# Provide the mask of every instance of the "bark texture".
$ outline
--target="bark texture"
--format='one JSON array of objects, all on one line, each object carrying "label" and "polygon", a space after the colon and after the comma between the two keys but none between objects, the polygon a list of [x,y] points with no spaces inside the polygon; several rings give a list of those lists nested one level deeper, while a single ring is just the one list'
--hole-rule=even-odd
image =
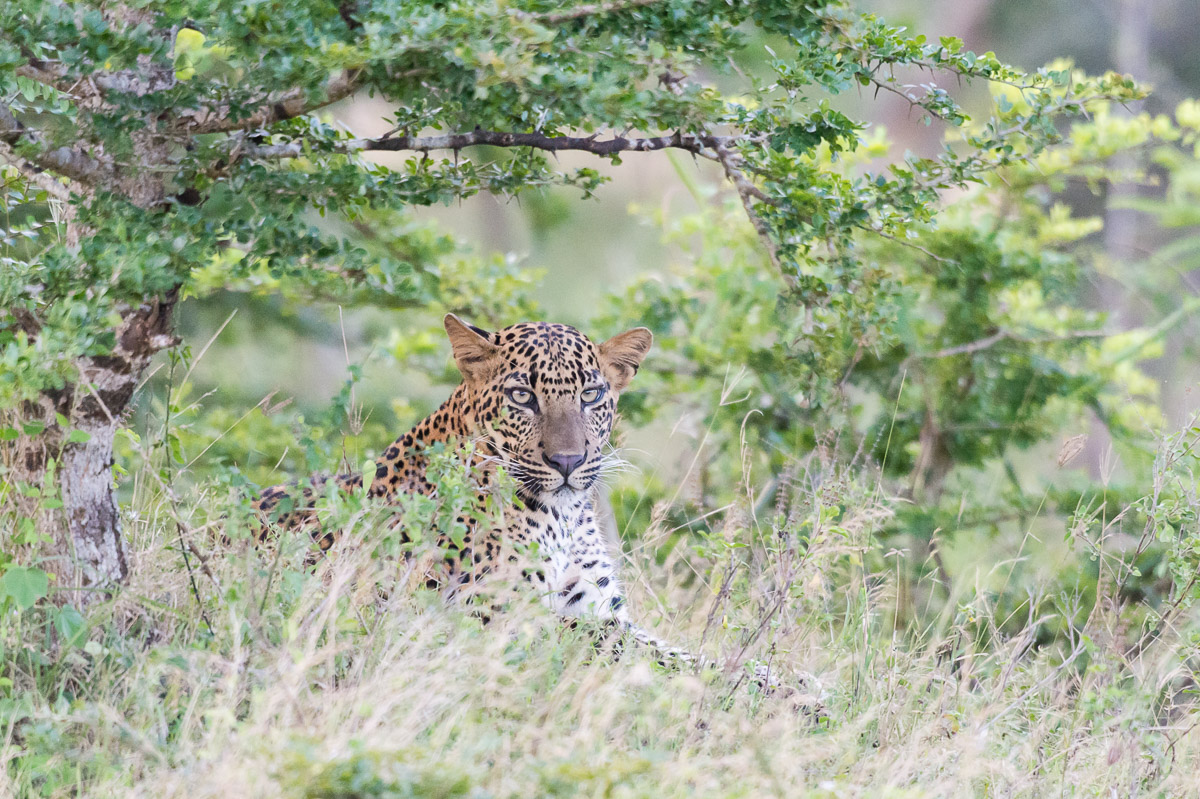
[{"label": "bark texture", "polygon": [[[83,606],[106,597],[111,587],[127,578],[130,568],[114,492],[113,445],[116,432],[130,408],[136,386],[153,353],[174,343],[169,328],[174,296],[127,310],[118,332],[116,348],[107,356],[80,359],[78,381],[24,404],[19,415],[21,433],[5,459],[12,482],[27,489],[15,492],[17,515],[33,519],[37,530],[50,541],[41,564],[57,576],[57,600]],[[45,507],[45,497],[56,493],[62,507]],[[45,428],[31,435],[23,431],[31,423]],[[64,416],[69,422],[69,429],[57,423]],[[72,429],[87,435],[79,436],[69,440]]]}]

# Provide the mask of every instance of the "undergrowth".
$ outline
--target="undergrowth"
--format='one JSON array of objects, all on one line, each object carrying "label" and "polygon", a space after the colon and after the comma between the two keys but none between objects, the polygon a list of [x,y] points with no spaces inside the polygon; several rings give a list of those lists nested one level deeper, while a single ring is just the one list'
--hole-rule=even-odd
[{"label": "undergrowth", "polygon": [[[139,473],[127,528],[134,558],[131,584],[70,627],[48,603],[5,614],[0,789],[7,796],[284,797],[769,796],[1177,796],[1192,793],[1200,761],[1195,726],[1196,625],[1185,600],[1172,612],[1146,614],[1121,599],[1116,579],[1102,580],[1095,600],[1067,591],[1029,598],[1023,619],[998,618],[991,586],[1011,563],[932,591],[943,598],[917,617],[898,613],[909,552],[887,548],[876,537],[896,501],[879,493],[877,476],[801,463],[774,506],[731,514],[724,529],[660,558],[652,546],[626,545],[634,615],[666,638],[701,649],[728,668],[698,673],[664,670],[643,650],[597,645],[597,629],[565,629],[530,597],[489,622],[421,587],[381,524],[381,511],[356,498],[332,499],[329,511],[348,527],[345,537],[315,569],[305,568],[305,542],[287,538],[274,550],[248,546],[238,490],[208,486],[183,496],[148,467]],[[780,673],[815,672],[824,688],[819,711],[782,696],[762,696],[741,674],[745,659],[769,660]],[[1134,546],[1105,539],[1082,522],[1061,532],[1091,543],[1076,551],[1117,575]],[[1160,478],[1151,509],[1179,518],[1191,501]],[[1164,476],[1190,456],[1191,438],[1168,441],[1159,463]],[[436,525],[437,506],[406,508]],[[652,526],[642,540],[652,542],[666,531]]]}]

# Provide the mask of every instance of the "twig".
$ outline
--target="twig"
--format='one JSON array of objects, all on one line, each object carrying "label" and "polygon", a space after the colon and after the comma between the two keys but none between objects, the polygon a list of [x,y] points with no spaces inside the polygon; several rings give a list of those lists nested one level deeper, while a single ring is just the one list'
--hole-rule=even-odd
[{"label": "twig", "polygon": [[989,348],[1005,340],[1013,340],[1025,343],[1050,343],[1088,338],[1102,338],[1111,334],[1103,331],[1074,331],[1059,335],[1040,337],[1025,337],[1008,330],[1001,330],[996,333],[981,339],[929,353],[917,353],[908,357],[905,361],[939,359],[964,354],[972,354]]},{"label": "twig", "polygon": [[176,526],[180,552],[187,572],[192,593],[196,601],[201,617],[211,636],[215,637],[215,632],[206,612],[190,561],[188,543],[184,535],[183,524],[179,517],[172,482],[173,473],[170,464],[171,457],[166,445],[169,432],[171,401],[170,395],[174,386],[175,357],[172,357],[165,408],[162,442],[166,456],[166,475],[165,488]]},{"label": "twig", "polygon": [[[201,597],[192,566],[188,555],[189,551],[195,551],[190,542],[185,539],[183,525],[176,515],[175,521],[180,550],[188,576],[192,593],[197,603],[201,617],[211,636],[215,638],[215,632],[209,619]],[[210,570],[202,563],[204,569],[210,578],[215,580]]]},{"label": "twig", "polygon": [[208,559],[190,539],[185,543],[188,549],[197,559],[199,567],[204,574],[212,580],[215,585],[220,586],[220,581],[212,571],[208,563]]},{"label": "twig", "polygon": [[739,167],[736,156],[724,142],[715,142],[713,148],[728,178],[735,188],[748,218],[765,247],[772,265],[778,271],[790,288],[796,288],[798,284],[794,275],[788,274],[782,267],[779,257],[777,244],[772,237],[770,228],[754,206],[755,200],[771,205],[773,201],[750,181]]},{"label": "twig", "polygon": [[903,246],[911,248],[921,252],[928,257],[940,263],[955,265],[959,263],[957,260],[938,255],[927,248],[919,244],[871,227],[866,225],[857,226],[862,230],[894,242]]},{"label": "twig", "polygon": [[295,88],[262,100],[262,107],[246,116],[236,120],[230,119],[228,106],[217,105],[206,108],[180,111],[175,127],[192,134],[226,132],[262,127],[311,112],[349,96],[359,87],[360,70],[346,70],[333,77],[326,85],[324,96],[310,102],[308,93],[305,89]]},{"label": "twig", "polygon": [[565,11],[530,15],[542,23],[557,24],[582,18],[618,12],[626,10],[654,5],[664,0],[619,0],[616,2],[612,2],[578,6]]},{"label": "twig", "polygon": [[906,100],[911,108],[919,108],[940,120],[947,121],[946,115],[937,110],[931,108],[924,103],[928,101],[928,93],[922,98],[915,97],[876,77],[875,71],[870,70],[868,76],[870,83],[876,87],[876,93],[881,89],[894,94]]},{"label": "twig", "polygon": [[66,177],[89,185],[93,185],[105,178],[110,177],[110,170],[103,164],[80,150],[67,146],[54,147],[46,144],[39,131],[27,127],[16,118],[9,105],[0,102],[0,143],[14,145],[18,140],[25,139],[42,148],[42,152],[27,158],[18,158],[19,162],[31,161],[35,167],[50,170]]}]

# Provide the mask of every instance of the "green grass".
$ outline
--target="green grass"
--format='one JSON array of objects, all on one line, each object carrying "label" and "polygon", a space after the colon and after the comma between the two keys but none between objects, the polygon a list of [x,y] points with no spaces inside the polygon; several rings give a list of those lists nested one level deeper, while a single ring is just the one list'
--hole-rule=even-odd
[{"label": "green grass", "polygon": [[[595,647],[593,631],[564,629],[531,598],[485,626],[467,610],[420,589],[403,563],[380,555],[389,546],[370,509],[343,508],[349,533],[317,571],[305,570],[297,542],[285,542],[278,555],[230,544],[199,520],[222,509],[212,494],[167,501],[162,486],[143,474],[128,524],[135,576],[118,597],[89,610],[89,630],[73,642],[46,636],[38,610],[4,620],[5,688],[0,745],[0,795],[119,797],[504,797],[1181,796],[1193,792],[1200,761],[1193,696],[1195,666],[1184,620],[1138,655],[1129,653],[1124,612],[1103,602],[1082,611],[1064,594],[1059,610],[1016,626],[995,617],[994,595],[959,585],[920,615],[904,616],[899,599],[912,595],[898,551],[885,558],[874,535],[889,509],[842,481],[808,497],[776,522],[749,520],[697,548],[679,547],[661,564],[642,551],[626,564],[635,615],[666,638],[698,648],[730,667],[698,674],[662,670],[645,651]],[[815,672],[825,688],[820,714],[793,698],[761,695],[745,681],[738,660],[768,657],[781,673]],[[192,508],[178,519],[205,562],[190,556],[204,616],[178,547],[177,508]]]}]

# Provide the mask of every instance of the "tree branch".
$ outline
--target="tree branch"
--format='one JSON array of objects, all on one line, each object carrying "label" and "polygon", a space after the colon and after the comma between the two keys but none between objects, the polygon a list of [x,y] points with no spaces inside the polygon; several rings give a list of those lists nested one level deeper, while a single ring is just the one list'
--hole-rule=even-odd
[{"label": "tree branch", "polygon": [[[928,90],[925,97],[918,97],[898,88],[887,81],[880,80],[873,70],[869,70],[868,78],[870,82],[876,89],[876,95],[880,89],[886,91],[904,99],[909,105],[910,109],[918,108],[936,118],[943,121],[948,121],[945,115],[940,111],[930,107],[925,104],[928,100]],[[905,84],[905,90],[914,86]]]},{"label": "tree branch", "polygon": [[17,154],[10,145],[4,142],[0,142],[0,160],[5,160],[17,166],[26,177],[49,195],[62,202],[68,202],[70,198],[70,189],[51,174],[30,163]]},{"label": "tree branch", "polygon": [[794,289],[798,285],[795,276],[787,272],[780,263],[777,244],[771,236],[770,228],[755,207],[755,200],[770,205],[774,205],[773,201],[747,178],[745,174],[739,167],[736,156],[724,143],[717,143],[714,149],[727,177],[734,186],[747,216],[767,251],[770,262],[789,286]]},{"label": "tree branch", "polygon": [[100,100],[99,94],[113,92],[142,96],[172,88],[177,84],[174,67],[160,64],[147,65],[144,69],[114,71],[98,70],[79,77],[69,77],[67,70],[59,63],[33,57],[28,51],[21,48],[28,62],[16,67],[17,75],[47,86],[69,95],[76,96],[78,88],[90,86],[89,99]]},{"label": "tree branch", "polygon": [[175,125],[177,129],[194,134],[226,132],[262,127],[308,113],[347,97],[357,90],[361,72],[357,70],[346,70],[333,77],[325,86],[325,95],[313,103],[304,89],[296,88],[265,99],[261,108],[245,117],[235,120],[229,118],[230,108],[219,105],[201,109],[185,109],[180,112]]},{"label": "tree branch", "polygon": [[68,146],[53,147],[45,144],[40,132],[26,126],[17,119],[8,105],[0,102],[0,143],[11,145],[24,138],[43,148],[41,153],[29,157],[17,156],[21,161],[31,161],[35,168],[46,169],[87,185],[95,185],[103,179],[111,177],[111,171],[102,163],[83,152]]},{"label": "tree branch", "polygon": [[617,12],[630,9],[648,6],[663,2],[663,0],[617,0],[612,2],[578,6],[564,11],[532,15],[540,22],[550,24],[556,24],[592,16]]},{"label": "tree branch", "polygon": [[143,71],[128,70],[116,72],[100,72],[86,78],[104,92],[114,92],[144,96],[148,94],[164,91],[174,87],[177,82],[174,68],[157,66]]},{"label": "tree branch", "polygon": [[[737,192],[749,220],[766,247],[769,259],[788,285],[794,287],[797,281],[781,265],[777,245],[771,237],[770,228],[754,206],[756,202],[771,205],[777,204],[750,180],[741,168],[741,157],[731,148],[738,144],[759,141],[758,137],[675,133],[665,136],[599,138],[598,134],[585,137],[479,130],[470,132],[430,136],[388,136],[372,139],[353,139],[342,142],[336,151],[347,154],[374,151],[398,152],[402,151],[425,152],[440,150],[460,150],[471,146],[522,147],[550,152],[577,151],[602,156],[609,156],[627,152],[649,152],[670,149],[682,150],[719,163]],[[295,158],[304,154],[304,142],[299,140],[273,145],[253,145],[242,137],[235,140],[230,157],[231,162],[240,157],[263,159]]]},{"label": "tree branch", "polygon": [[[680,131],[667,136],[645,137],[614,136],[608,139],[601,139],[598,134],[585,137],[475,130],[471,132],[429,136],[402,136],[347,140],[338,147],[337,152],[348,153],[371,151],[397,152],[402,151],[425,152],[440,150],[458,150],[473,146],[524,147],[550,152],[577,151],[606,156],[629,152],[648,152],[669,149],[680,149],[716,161],[720,160],[715,153],[716,148],[754,140],[746,137],[685,134]],[[303,141],[293,141],[281,144],[258,146],[242,142],[234,149],[246,156],[263,159],[294,158],[303,154]]]},{"label": "tree branch", "polygon": [[65,80],[63,71],[59,69],[53,69],[50,65],[40,61],[32,62],[17,66],[15,71],[17,75],[66,93],[70,88],[69,83]]},{"label": "tree branch", "polygon": [[959,262],[954,259],[938,255],[927,248],[914,242],[879,229],[863,224],[865,225],[857,225],[858,229],[894,242],[898,244],[918,251],[941,264],[957,265]]},{"label": "tree branch", "polygon": [[963,344],[946,348],[930,353],[914,353],[905,360],[905,365],[914,360],[926,360],[941,359],[966,354],[973,354],[990,348],[1001,342],[1008,340],[1031,344],[1055,343],[1088,338],[1103,338],[1112,334],[1101,331],[1071,331],[1058,335],[1031,337],[1024,336],[1009,330],[1002,329],[997,332],[984,338]]}]

